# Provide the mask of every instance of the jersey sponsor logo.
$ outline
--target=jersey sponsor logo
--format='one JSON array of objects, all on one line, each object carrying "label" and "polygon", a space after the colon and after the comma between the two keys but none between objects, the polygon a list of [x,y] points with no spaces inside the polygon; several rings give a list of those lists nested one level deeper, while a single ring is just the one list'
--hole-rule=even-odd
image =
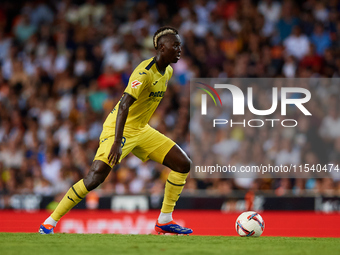
[{"label": "jersey sponsor logo", "polygon": [[137,80],[133,80],[135,81],[131,82],[131,87],[134,88],[142,84],[143,83]]},{"label": "jersey sponsor logo", "polygon": [[140,75],[147,74],[144,72],[139,72]]},{"label": "jersey sponsor logo", "polygon": [[165,91],[159,91],[157,92],[151,92],[149,95],[149,97],[163,97],[165,93]]}]

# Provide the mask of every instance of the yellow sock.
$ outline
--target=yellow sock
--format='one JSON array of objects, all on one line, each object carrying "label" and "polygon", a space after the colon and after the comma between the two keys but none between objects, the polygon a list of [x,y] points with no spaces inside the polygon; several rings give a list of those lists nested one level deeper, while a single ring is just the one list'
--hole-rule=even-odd
[{"label": "yellow sock", "polygon": [[161,210],[162,213],[169,213],[173,212],[174,208],[179,197],[184,187],[188,173],[181,173],[173,171],[172,170],[169,174],[167,181],[165,185],[165,190],[163,202]]},{"label": "yellow sock", "polygon": [[81,179],[81,180],[72,186],[68,191],[60,202],[57,207],[51,215],[52,219],[56,220],[54,221],[59,221],[62,216],[64,215],[84,198],[89,191],[86,188],[83,179]]}]

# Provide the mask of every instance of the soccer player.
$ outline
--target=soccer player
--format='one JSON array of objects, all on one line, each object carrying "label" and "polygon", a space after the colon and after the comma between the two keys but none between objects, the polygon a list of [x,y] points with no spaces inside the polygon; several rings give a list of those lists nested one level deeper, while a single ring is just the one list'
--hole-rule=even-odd
[{"label": "soccer player", "polygon": [[154,46],[157,51],[156,56],[140,63],[133,72],[121,99],[108,116],[103,125],[99,146],[90,170],[86,177],[75,184],[70,188],[54,211],[40,227],[39,232],[43,234],[53,234],[53,230],[59,220],[64,215],[84,198],[88,192],[94,189],[103,182],[113,167],[131,152],[143,161],[150,159],[171,168],[165,187],[164,198],[160,214],[154,229],[159,233],[191,234],[193,230],[180,226],[173,221],[172,214],[176,203],[181,193],[191,166],[191,161],[183,150],[173,141],[148,125],[149,120],[163,97],[173,70],[170,64],[175,63],[180,59],[181,51],[181,40],[176,29],[169,27],[161,27],[154,35],[153,40]]}]

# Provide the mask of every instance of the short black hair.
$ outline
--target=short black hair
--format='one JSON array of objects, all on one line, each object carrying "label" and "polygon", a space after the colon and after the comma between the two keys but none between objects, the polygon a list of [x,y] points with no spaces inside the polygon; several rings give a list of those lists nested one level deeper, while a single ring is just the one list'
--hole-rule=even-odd
[{"label": "short black hair", "polygon": [[153,42],[155,49],[158,49],[158,42],[161,37],[169,34],[178,35],[178,31],[174,28],[169,26],[164,26],[160,28],[155,32],[153,39]]}]

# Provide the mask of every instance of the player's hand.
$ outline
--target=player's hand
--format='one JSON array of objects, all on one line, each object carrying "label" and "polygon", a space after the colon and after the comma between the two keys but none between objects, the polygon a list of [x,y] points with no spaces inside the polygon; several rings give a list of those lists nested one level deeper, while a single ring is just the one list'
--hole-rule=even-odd
[{"label": "player's hand", "polygon": [[122,152],[121,143],[115,142],[114,142],[112,146],[109,154],[108,157],[109,164],[113,167],[114,165],[118,164],[120,158],[122,154]]}]

